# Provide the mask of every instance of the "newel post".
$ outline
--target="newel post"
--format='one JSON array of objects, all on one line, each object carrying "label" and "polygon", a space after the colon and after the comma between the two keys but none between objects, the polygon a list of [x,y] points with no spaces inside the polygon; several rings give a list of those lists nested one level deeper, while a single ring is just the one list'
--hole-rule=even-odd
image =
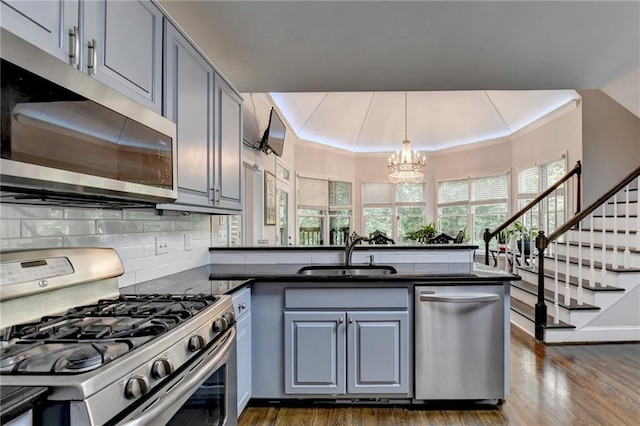
[{"label": "newel post", "polygon": [[544,292],[545,289],[544,284],[544,252],[547,246],[548,241],[543,231],[539,231],[535,241],[538,254],[538,285],[537,302],[535,306],[535,338],[543,343],[546,325],[547,311],[547,307],[545,303]]},{"label": "newel post", "polygon": [[484,236],[485,246],[485,264],[489,266],[489,243],[491,238],[489,228],[485,228]]}]

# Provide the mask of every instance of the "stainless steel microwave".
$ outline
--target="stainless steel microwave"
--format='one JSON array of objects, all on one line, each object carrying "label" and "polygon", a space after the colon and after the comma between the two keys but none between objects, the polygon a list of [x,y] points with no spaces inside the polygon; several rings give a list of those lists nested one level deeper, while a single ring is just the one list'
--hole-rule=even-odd
[{"label": "stainless steel microwave", "polygon": [[0,183],[3,192],[37,194],[83,198],[87,200],[98,199],[149,202],[170,202],[177,198],[176,165],[176,125],[168,120],[10,33],[2,28],[0,53],[1,57],[1,140]]}]

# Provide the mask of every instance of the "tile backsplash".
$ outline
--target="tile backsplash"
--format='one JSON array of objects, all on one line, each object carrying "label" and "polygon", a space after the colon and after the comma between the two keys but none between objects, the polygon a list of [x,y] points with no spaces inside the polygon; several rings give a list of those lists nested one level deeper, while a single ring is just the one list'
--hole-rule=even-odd
[{"label": "tile backsplash", "polygon": [[[68,208],[44,206],[33,206],[3,203],[0,206],[0,247],[1,251],[41,248],[74,247],[111,247],[117,251],[123,262],[125,274],[118,279],[120,287],[135,284],[192,268],[208,264],[210,260],[209,249],[211,242],[211,216],[206,214],[171,212],[163,213],[152,208],[140,209],[115,210],[94,208]],[[156,237],[166,237],[168,244],[168,253],[156,255]],[[187,240],[186,235],[190,235],[191,246],[188,250],[185,244]]]}]

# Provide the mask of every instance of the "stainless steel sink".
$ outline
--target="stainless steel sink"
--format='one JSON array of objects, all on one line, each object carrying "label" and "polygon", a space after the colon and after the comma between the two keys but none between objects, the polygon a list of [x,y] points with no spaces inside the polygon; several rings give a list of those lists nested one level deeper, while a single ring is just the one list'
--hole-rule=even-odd
[{"label": "stainless steel sink", "polygon": [[394,274],[398,271],[392,266],[382,265],[370,266],[366,265],[354,266],[317,265],[316,265],[312,265],[303,267],[297,271],[297,274],[304,275],[329,276],[369,276]]}]

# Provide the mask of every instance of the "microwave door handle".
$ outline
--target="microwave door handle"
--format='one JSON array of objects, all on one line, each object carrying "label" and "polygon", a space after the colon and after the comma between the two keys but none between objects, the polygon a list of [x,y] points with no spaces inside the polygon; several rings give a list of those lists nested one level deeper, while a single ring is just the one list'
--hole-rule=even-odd
[{"label": "microwave door handle", "polygon": [[236,330],[234,326],[227,337],[225,342],[216,350],[216,354],[199,366],[197,371],[192,374],[185,374],[185,378],[178,382],[177,386],[161,400],[140,415],[122,424],[124,426],[133,426],[152,425],[162,413],[168,409],[174,404],[183,396],[185,392],[190,392],[214,372],[221,366],[223,360],[229,353],[229,351],[235,342]]}]

